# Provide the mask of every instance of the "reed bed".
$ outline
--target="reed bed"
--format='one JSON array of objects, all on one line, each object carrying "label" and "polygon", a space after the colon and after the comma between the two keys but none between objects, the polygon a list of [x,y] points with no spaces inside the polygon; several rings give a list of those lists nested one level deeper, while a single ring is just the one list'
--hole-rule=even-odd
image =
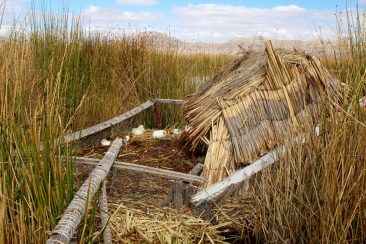
[{"label": "reed bed", "polygon": [[[258,176],[242,191],[219,208],[219,219],[231,221],[236,229],[242,232],[243,238],[254,235],[256,242],[289,243],[364,243],[366,239],[366,144],[364,139],[366,124],[366,109],[359,104],[366,94],[365,68],[366,34],[365,10],[346,10],[345,20],[337,13],[339,39],[335,43],[333,57],[323,57],[321,67],[318,61],[311,61],[310,74],[305,77],[316,77],[313,84],[323,87],[330,87],[332,91],[315,96],[317,115],[312,118],[309,116],[301,118],[294,116],[299,110],[295,101],[301,101],[294,96],[278,98],[290,107],[286,114],[296,130],[284,127],[271,138],[272,145],[284,144],[287,146],[285,156],[268,169],[263,172],[263,177]],[[232,113],[231,120],[225,117],[225,122],[229,124],[228,128],[239,127],[237,133],[230,133],[236,136],[246,132],[252,118],[261,120],[261,109],[255,106],[255,112],[246,110],[250,101],[241,108],[236,108],[238,94],[250,92],[250,87],[259,88],[247,82],[235,90],[235,84],[244,80],[233,79],[235,72],[248,58],[244,57],[228,67],[202,88],[188,103],[188,116],[191,122],[196,125],[195,130],[190,134],[195,144],[204,137],[211,128],[217,125],[216,121],[222,116],[220,108],[226,109],[231,106],[235,108]],[[278,81],[301,81],[302,74],[289,78],[294,70],[281,70],[281,57],[276,57],[267,49],[270,59],[267,69],[272,69],[269,77],[275,87]],[[256,76],[254,70],[261,66],[261,62],[248,62],[244,67],[254,83],[263,76]],[[245,147],[268,138],[268,134],[257,134],[245,139],[242,143]],[[252,98],[255,101],[273,98],[267,95]],[[229,82],[232,86],[220,84],[220,79]],[[302,136],[306,143],[299,143],[298,136]],[[239,121],[238,115],[243,111],[247,111]],[[217,101],[219,96],[225,101],[221,104]],[[315,124],[319,125],[318,136],[315,129]],[[265,147],[258,155],[268,151]],[[244,153],[244,157],[251,157],[250,153]],[[325,68],[329,70],[334,79],[328,73]],[[290,57],[290,63],[296,61]],[[276,117],[284,113],[277,112]],[[335,79],[342,83],[334,83]]]},{"label": "reed bed", "polygon": [[[55,15],[51,13],[37,14],[33,11],[22,25],[26,30],[15,26],[7,39],[0,43],[0,149],[0,243],[43,243],[60,218],[76,189],[74,178],[75,166],[69,154],[76,149],[70,145],[61,146],[52,142],[70,130],[78,130],[115,116],[154,96],[165,98],[184,99],[197,88],[191,81],[196,77],[210,77],[232,57],[227,56],[193,55],[180,55],[173,47],[166,50],[154,50],[142,35],[118,37],[87,33],[81,29],[79,19],[70,19],[68,14]],[[366,112],[358,104],[359,99],[366,94],[365,70],[366,66],[365,17],[360,9],[355,12],[347,11],[346,21],[341,22],[337,14],[339,35],[334,58],[324,58],[322,62],[337,79],[351,87],[348,101],[333,109],[325,99],[319,114],[320,136],[316,138],[310,126],[301,131],[313,135],[306,144],[300,145],[289,142],[289,153],[266,172],[266,176],[252,187],[253,193],[250,197],[222,208],[225,222],[230,220],[229,212],[237,213],[238,206],[247,205],[240,218],[233,222],[242,229],[248,228],[255,233],[258,240],[277,242],[324,242],[341,243],[348,242],[363,243],[366,239],[366,191],[365,136]],[[181,215],[157,208],[147,214],[137,209],[114,205],[114,218],[111,222],[111,227],[116,233],[120,227],[130,237],[151,240],[177,240],[182,242],[222,240],[216,227],[208,227],[206,222],[187,215]],[[80,241],[92,242],[96,236],[97,201],[93,201],[87,209],[88,217],[83,220],[79,234]],[[163,127],[174,124],[181,119],[172,108],[163,107]],[[149,114],[145,114],[145,124],[149,123]],[[66,157],[65,165],[61,163],[61,155]],[[125,236],[115,235],[122,240],[127,240]],[[155,234],[147,230],[156,227]]]},{"label": "reed bed", "polygon": [[366,131],[366,108],[359,105],[359,101],[366,94],[365,69],[366,65],[365,50],[365,19],[364,10],[359,9],[346,11],[346,19],[341,21],[341,16],[337,15],[339,38],[334,50],[335,58],[323,58],[323,64],[331,70],[334,76],[351,88],[348,101],[335,109],[330,106],[328,99],[324,99],[320,106],[318,123],[320,127],[318,137],[314,132],[314,126],[306,126],[298,132],[310,135],[305,144],[296,143],[292,140],[296,135],[292,135],[286,142],[288,149],[286,155],[266,172],[266,177],[256,182],[252,190],[253,202],[247,206],[253,210],[248,218],[248,212],[242,212],[252,223],[246,226],[253,231],[258,239],[267,242],[310,243],[364,243],[366,239],[366,144],[364,138]]},{"label": "reed bed", "polygon": [[[72,198],[76,188],[73,177],[75,166],[70,156],[76,149],[77,145],[69,145],[61,146],[54,143],[56,139],[70,131],[78,130],[108,119],[128,110],[153,95],[171,98],[183,98],[195,89],[191,82],[191,76],[210,75],[229,57],[213,57],[203,54],[196,57],[178,55],[174,49],[161,53],[147,45],[143,36],[123,36],[117,39],[113,36],[91,34],[82,30],[79,18],[70,18],[68,13],[56,15],[52,13],[32,10],[23,21],[14,25],[7,38],[0,43],[0,130],[0,195],[0,243],[44,243]],[[97,201],[92,201],[87,210],[89,217],[83,220],[79,235],[81,241],[90,242],[95,231],[93,224],[95,220]],[[169,110],[164,124],[171,123]],[[61,154],[66,157],[65,165],[61,163]]]}]

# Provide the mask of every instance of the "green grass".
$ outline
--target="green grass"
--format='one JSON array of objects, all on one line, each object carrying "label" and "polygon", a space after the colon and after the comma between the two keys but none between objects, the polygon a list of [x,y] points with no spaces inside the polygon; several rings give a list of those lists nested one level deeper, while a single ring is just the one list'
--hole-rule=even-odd
[{"label": "green grass", "polygon": [[2,44],[0,48],[1,56],[0,74],[3,78],[0,83],[0,131],[1,213],[1,242],[6,243],[43,242],[47,236],[47,230],[57,223],[58,216],[62,213],[66,204],[73,197],[73,179],[74,165],[69,159],[63,168],[58,156],[62,153],[68,155],[68,148],[61,148],[53,143],[57,137],[63,134],[63,101],[60,96],[64,87],[58,74],[44,81],[44,86],[35,87],[40,79],[33,66],[33,59],[30,47],[27,41],[15,34],[7,42]]},{"label": "green grass", "polygon": [[[233,57],[227,56],[211,56],[206,54],[186,55],[180,54],[175,47],[164,50],[157,50],[149,46],[146,37],[139,35],[131,37],[126,36],[116,39],[112,36],[91,34],[81,30],[78,19],[69,19],[68,14],[56,16],[51,14],[34,15],[25,22],[30,29],[27,33],[15,27],[11,36],[0,44],[0,129],[0,243],[41,243],[45,241],[71,199],[75,190],[73,175],[76,166],[70,159],[71,145],[62,147],[53,142],[69,130],[79,130],[118,115],[154,96],[162,98],[183,99],[195,90],[192,77],[210,77]],[[359,107],[357,103],[360,97],[366,93],[365,75],[366,61],[365,24],[349,19],[346,26],[339,25],[339,39],[335,58],[322,60],[338,79],[352,87],[348,102],[338,109],[331,108],[325,101],[321,115],[321,137],[313,136],[306,145],[290,145],[289,152],[276,166],[270,169],[264,181],[258,183],[253,211],[252,224],[258,238],[266,241],[313,242],[365,242],[366,168],[366,143],[364,139],[366,119],[365,109]],[[93,225],[96,207],[94,201],[89,209],[91,217],[83,222],[81,236],[84,241],[95,240]],[[172,106],[161,106],[164,126],[180,123],[179,108]],[[147,112],[143,121],[149,126],[150,117]],[[66,163],[61,162],[60,155],[66,155]]]},{"label": "green grass", "polygon": [[335,50],[335,58],[323,58],[323,63],[333,72],[335,77],[349,86],[351,90],[348,95],[348,101],[341,106],[335,108],[329,105],[329,98],[324,98],[319,120],[320,130],[320,136],[315,136],[313,125],[303,129],[300,133],[307,133],[311,136],[307,139],[307,143],[302,145],[288,141],[288,151],[284,157],[266,172],[264,180],[256,183],[255,200],[252,205],[252,226],[257,237],[267,242],[314,243],[364,243],[366,239],[366,143],[366,108],[359,106],[358,102],[361,97],[366,95],[365,66],[366,67],[365,23],[358,21],[356,17],[362,15],[363,10],[357,9],[355,13],[348,10],[347,15],[348,19],[341,21],[337,15],[339,37]]},{"label": "green grass", "polygon": [[[69,19],[68,14],[54,15],[50,13],[38,14],[33,10],[23,25],[28,27],[27,31],[14,27],[10,37],[2,42],[0,46],[0,109],[0,168],[1,176],[0,195],[0,243],[43,243],[48,237],[49,232],[55,226],[75,191],[74,180],[75,164],[70,160],[71,145],[61,146],[54,143],[56,139],[65,134],[67,130],[79,130],[121,114],[155,95],[157,97],[183,99],[195,90],[190,78],[197,76],[209,76],[216,72],[230,57],[226,56],[192,55],[180,55],[175,48],[163,51],[159,51],[149,46],[146,37],[142,36],[114,38],[110,36],[91,34],[81,30],[78,19]],[[90,218],[85,220],[80,235],[83,240],[91,242],[93,239],[95,210],[92,206],[89,210],[92,214]],[[164,126],[178,122],[177,108],[171,107],[161,107],[164,117]],[[66,155],[66,163],[61,162],[60,155]],[[149,118],[144,122],[148,124]]]}]

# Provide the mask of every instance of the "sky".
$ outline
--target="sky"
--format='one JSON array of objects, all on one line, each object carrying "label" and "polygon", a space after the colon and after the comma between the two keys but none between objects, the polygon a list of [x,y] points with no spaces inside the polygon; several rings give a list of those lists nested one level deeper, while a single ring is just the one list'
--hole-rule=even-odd
[{"label": "sky", "polygon": [[[157,31],[169,34],[180,39],[190,41],[219,42],[244,37],[260,36],[283,39],[316,39],[320,32],[323,37],[330,38],[335,37],[335,11],[343,12],[347,5],[353,7],[357,0],[352,1],[340,0],[279,0],[275,1],[263,0],[230,0],[226,1],[216,0],[180,0],[176,1],[156,0],[58,0],[7,0],[6,14],[12,12],[19,16],[23,15],[32,3],[38,8],[43,5],[55,12],[59,11],[65,5],[73,15],[81,16],[86,26],[94,30],[114,32]],[[359,0],[359,4],[363,5],[363,1]]]}]

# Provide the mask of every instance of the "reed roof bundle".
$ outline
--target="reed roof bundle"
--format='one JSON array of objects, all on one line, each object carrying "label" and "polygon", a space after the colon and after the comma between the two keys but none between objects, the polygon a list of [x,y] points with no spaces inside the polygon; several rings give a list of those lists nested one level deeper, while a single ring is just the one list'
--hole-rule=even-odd
[{"label": "reed roof bundle", "polygon": [[[194,148],[203,141],[209,145],[208,153],[216,151],[224,151],[215,155],[207,155],[205,164],[206,176],[213,173],[217,177],[210,177],[212,182],[223,178],[222,170],[231,171],[233,166],[232,159],[237,163],[249,163],[275,147],[290,129],[301,127],[306,123],[312,123],[316,122],[318,107],[324,93],[332,97],[332,101],[339,103],[343,100],[343,87],[320,63],[317,59],[297,50],[279,49],[274,50],[270,41],[267,41],[264,51],[255,51],[247,52],[219,73],[212,79],[201,86],[196,93],[189,98],[183,108],[184,113],[186,118],[193,128],[188,137]],[[227,136],[217,136],[219,127],[222,134]],[[226,153],[232,156],[226,156],[224,160],[222,155]]]}]

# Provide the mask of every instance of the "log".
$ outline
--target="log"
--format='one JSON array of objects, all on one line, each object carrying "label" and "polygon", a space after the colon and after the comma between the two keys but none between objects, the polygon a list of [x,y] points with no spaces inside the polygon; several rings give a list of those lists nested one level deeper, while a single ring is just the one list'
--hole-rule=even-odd
[{"label": "log", "polygon": [[111,230],[109,226],[109,217],[108,204],[106,188],[106,181],[103,181],[103,182],[99,198],[99,203],[100,211],[102,226],[104,227],[103,238],[104,244],[112,244],[112,235]]},{"label": "log", "polygon": [[85,137],[92,135],[117,124],[133,116],[150,107],[154,104],[153,102],[149,100],[142,104],[123,114],[109,120],[105,121],[101,123],[85,129],[81,131],[75,132],[67,135],[63,137],[64,143],[67,143],[78,140]]},{"label": "log", "polygon": [[209,187],[198,192],[192,196],[190,201],[192,205],[197,206],[204,202],[207,202],[222,194],[231,187],[240,183],[246,180],[253,175],[271,165],[278,160],[279,157],[285,153],[285,147],[283,146],[278,149],[275,149],[266,154],[248,166],[244,168],[237,171],[228,177],[219,182],[216,183],[210,186]]},{"label": "log", "polygon": [[154,100],[156,103],[167,104],[172,104],[179,105],[184,103],[186,101],[184,100],[168,99],[156,99]]},{"label": "log", "polygon": [[[179,172],[168,170],[152,167],[141,165],[123,162],[119,161],[115,161],[112,167],[115,169],[119,169],[128,170],[136,172],[146,173],[162,177],[167,178],[186,181],[189,182],[205,183],[206,181],[207,180],[203,177],[197,176]],[[99,159],[92,158],[78,157],[74,157],[76,163],[86,164],[93,165],[98,164],[99,160]]]},{"label": "log", "polygon": [[61,219],[56,226],[47,242],[48,244],[59,243],[69,243],[72,238],[74,234],[76,229],[80,223],[83,216],[84,216],[87,205],[89,203],[101,184],[105,179],[109,172],[115,159],[116,158],[123,143],[121,138],[116,138],[113,142],[111,146],[108,151],[103,158],[97,165],[84,182],[70,203]]}]

